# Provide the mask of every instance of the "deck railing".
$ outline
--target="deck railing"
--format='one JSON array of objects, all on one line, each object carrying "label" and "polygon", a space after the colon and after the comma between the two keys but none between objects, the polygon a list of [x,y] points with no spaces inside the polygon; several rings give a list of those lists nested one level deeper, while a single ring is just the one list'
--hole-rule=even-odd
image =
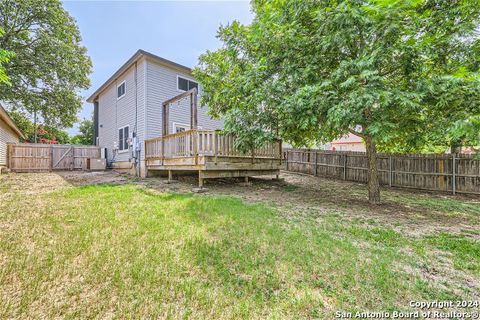
[{"label": "deck railing", "polygon": [[272,158],[277,159],[281,158],[282,150],[280,141],[268,143],[261,147],[249,152],[245,153],[240,152],[235,146],[235,137],[232,135],[224,135],[212,130],[207,130],[196,129],[172,134],[152,139],[145,140],[145,154],[147,160],[152,160],[202,156],[216,156],[239,157],[268,158]]}]

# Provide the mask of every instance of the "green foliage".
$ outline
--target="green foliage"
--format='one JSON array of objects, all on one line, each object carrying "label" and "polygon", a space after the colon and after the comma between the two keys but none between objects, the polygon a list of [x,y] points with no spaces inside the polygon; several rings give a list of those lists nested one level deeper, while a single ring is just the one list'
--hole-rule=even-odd
[{"label": "green foliage", "polygon": [[[36,129],[37,133],[37,143],[48,142],[57,142],[60,144],[65,144],[70,143],[70,138],[68,132],[62,129],[42,124],[38,124]],[[25,142],[35,142],[35,125],[30,119],[27,114],[19,111],[10,111],[9,115],[18,127],[26,137]]]},{"label": "green foliage", "polygon": [[0,27],[4,32],[0,37],[0,49],[15,53],[9,56],[9,61],[1,60],[2,55],[0,51],[0,63],[5,69],[10,79],[10,84],[0,83],[0,100],[7,101],[17,109],[31,113],[36,110],[45,123],[58,127],[72,126],[76,119],[76,114],[81,108],[81,98],[78,90],[88,88],[90,83],[88,76],[91,71],[91,61],[82,45],[79,31],[74,19],[64,10],[59,0],[2,0],[0,4]]},{"label": "green foliage", "polygon": [[69,140],[73,144],[85,145],[89,145],[93,144],[93,123],[92,119],[88,119],[84,118],[79,124],[79,129],[80,133],[74,136]]},{"label": "green foliage", "polygon": [[447,132],[452,124],[467,121],[471,115],[480,115],[479,64],[479,36],[476,30],[479,19],[479,1],[455,1],[334,0],[328,1],[253,1],[254,20],[250,26],[234,22],[220,29],[218,35],[223,44],[219,50],[202,55],[194,74],[203,85],[202,102],[209,106],[212,115],[226,117],[225,129],[242,137],[245,143],[259,143],[273,137],[277,132],[283,139],[296,145],[306,145],[332,140],[352,131],[363,137],[371,137],[373,142],[381,147],[395,146],[407,149],[421,149],[434,138],[442,145],[448,145]]},{"label": "green foliage", "polygon": [[[6,84],[10,84],[10,79],[7,74],[5,68],[4,64],[8,63],[9,61],[14,55],[12,52],[0,48],[0,83]],[[0,26],[0,37],[2,37],[4,33],[4,31]]]}]

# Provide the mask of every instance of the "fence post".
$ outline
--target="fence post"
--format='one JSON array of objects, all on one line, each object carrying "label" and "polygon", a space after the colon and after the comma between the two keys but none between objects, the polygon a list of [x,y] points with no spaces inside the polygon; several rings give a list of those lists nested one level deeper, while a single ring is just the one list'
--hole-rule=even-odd
[{"label": "fence post", "polygon": [[315,168],[314,174],[315,172],[315,176],[317,176],[318,172],[317,173],[318,167],[318,152],[316,149],[315,154],[315,166],[314,170]]},{"label": "fence post", "polygon": [[456,167],[455,169],[456,163],[456,153],[452,154],[452,191],[455,196],[456,193]]},{"label": "fence post", "polygon": [[213,134],[213,138],[214,154],[215,157],[214,160],[215,165],[217,164],[218,160],[218,147],[216,131],[214,131]]},{"label": "fence post", "polygon": [[389,187],[392,187],[392,175],[393,177],[392,168],[392,157],[390,154],[389,159]]},{"label": "fence post", "polygon": [[289,158],[290,150],[287,150],[286,155],[286,161],[285,159],[286,163],[286,170],[289,171]]},{"label": "fence post", "polygon": [[11,171],[13,171],[12,166],[13,168],[13,157],[12,159],[13,151],[13,146],[12,144],[8,144],[7,146],[8,154],[8,159],[7,163],[8,167]]},{"label": "fence post", "polygon": [[50,170],[49,170],[50,172],[53,171],[53,147],[54,146],[50,145],[49,155],[50,159]]},{"label": "fence post", "polygon": [[347,176],[347,153],[345,153],[344,156],[343,171],[343,180],[346,180]]}]

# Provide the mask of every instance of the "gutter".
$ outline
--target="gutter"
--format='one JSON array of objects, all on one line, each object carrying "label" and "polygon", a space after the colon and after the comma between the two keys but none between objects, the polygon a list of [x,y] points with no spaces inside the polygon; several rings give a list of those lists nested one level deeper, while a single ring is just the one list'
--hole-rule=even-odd
[{"label": "gutter", "polygon": [[10,117],[4,108],[0,105],[0,119],[2,119],[17,135],[23,139],[27,139],[26,138],[22,132],[16,125]]}]

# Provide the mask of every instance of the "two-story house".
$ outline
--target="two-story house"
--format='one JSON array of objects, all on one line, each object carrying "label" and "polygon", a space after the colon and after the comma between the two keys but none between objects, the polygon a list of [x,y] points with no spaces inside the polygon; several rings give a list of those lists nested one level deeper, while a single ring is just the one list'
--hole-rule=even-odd
[{"label": "two-story house", "polygon": [[[190,68],[168,60],[140,49],[124,64],[101,86],[86,100],[94,105],[94,143],[98,146],[106,149],[107,164],[112,167],[145,176],[145,159],[144,140],[162,136],[162,103],[167,100],[193,88],[199,89]],[[190,110],[189,101],[183,100],[170,109],[169,116],[168,131],[172,133],[184,131],[190,128]],[[223,124],[221,120],[213,120],[207,115],[206,108],[199,107],[198,112],[198,127],[204,129],[221,129]]]}]

